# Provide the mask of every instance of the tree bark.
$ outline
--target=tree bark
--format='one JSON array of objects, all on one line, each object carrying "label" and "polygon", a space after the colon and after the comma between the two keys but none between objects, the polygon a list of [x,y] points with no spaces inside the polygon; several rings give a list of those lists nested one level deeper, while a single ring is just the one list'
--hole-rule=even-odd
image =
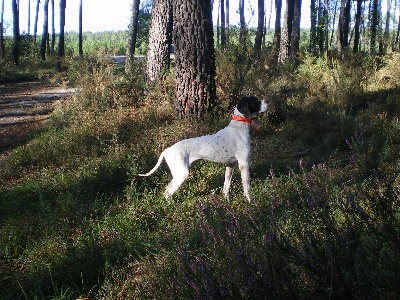
[{"label": "tree bark", "polygon": [[274,40],[274,44],[276,49],[276,51],[278,54],[280,49],[281,33],[281,18],[282,4],[282,0],[275,0],[275,12],[276,16],[275,23]]},{"label": "tree bark", "polygon": [[132,70],[132,64],[134,59],[135,47],[137,38],[138,26],[139,13],[140,1],[138,0],[133,0],[131,17],[129,29],[129,34],[127,47],[126,52],[125,70],[126,74],[130,74]]},{"label": "tree bark", "polygon": [[246,28],[245,15],[244,10],[245,12],[244,5],[245,1],[243,0],[239,0],[239,6],[240,24],[239,43],[242,45],[244,45],[246,41]]},{"label": "tree bark", "polygon": [[40,51],[41,60],[44,61],[45,61],[46,57],[46,45],[48,37],[48,8],[49,0],[44,0],[44,14],[43,29],[41,42]]},{"label": "tree bark", "polygon": [[0,42],[1,56],[4,60],[5,58],[5,52],[4,35],[4,0],[2,0],[2,4],[0,20]]},{"label": "tree bark", "polygon": [[289,57],[290,43],[290,38],[292,31],[293,10],[294,8],[294,0],[286,0],[286,6],[283,23],[283,26],[281,34],[280,47],[278,61],[279,64],[283,64]]},{"label": "tree bark", "polygon": [[291,60],[293,60],[297,59],[300,47],[300,32],[301,10],[301,6],[302,0],[296,0],[294,1],[293,10],[292,31],[291,35],[290,36],[290,41],[289,56]]},{"label": "tree bark", "polygon": [[220,13],[221,31],[220,30],[221,36],[221,47],[224,48],[225,48],[226,44],[226,29],[225,22],[226,24],[225,13],[225,5],[224,0],[220,0]]},{"label": "tree bark", "polygon": [[28,22],[27,26],[28,25],[27,29],[28,41],[30,38],[30,24],[31,12],[30,14],[31,6],[31,1],[29,0],[28,3]]},{"label": "tree bark", "polygon": [[[375,54],[377,52],[376,49],[377,36],[378,32],[379,22],[379,14],[380,16],[379,7],[379,0],[372,0],[371,21],[371,25],[370,29],[371,33],[370,42],[370,52],[371,54]],[[357,14],[361,19],[361,0],[357,0]],[[356,43],[354,46],[354,52],[356,52]],[[357,20],[357,16],[356,19],[356,25],[360,23]],[[358,7],[360,7],[360,13],[358,13]]]},{"label": "tree bark", "polygon": [[78,48],[79,56],[83,56],[83,13],[82,0],[80,0],[79,7],[79,25],[78,42]]},{"label": "tree bark", "polygon": [[174,4],[175,44],[176,78],[176,104],[175,108],[178,118],[187,118],[196,117],[201,118],[214,107],[216,99],[215,72],[215,61],[213,37],[212,8],[209,0],[175,0]]},{"label": "tree bark", "polygon": [[351,9],[351,4],[350,0],[341,0],[341,4],[338,23],[337,36],[337,50],[340,57],[343,55],[344,48],[346,48],[349,44],[350,13]]},{"label": "tree bark", "polygon": [[256,57],[259,57],[261,50],[262,43],[264,30],[264,23],[265,11],[264,9],[265,5],[265,1],[263,0],[258,0],[258,23],[255,40],[254,47],[254,53]]},{"label": "tree bark", "polygon": [[12,0],[12,4],[13,22],[13,46],[12,50],[13,62],[14,65],[19,65],[20,44],[20,40],[19,19],[19,0]]},{"label": "tree bark", "polygon": [[50,48],[51,50],[51,54],[54,54],[55,52],[55,37],[56,39],[55,30],[55,6],[54,0],[51,0],[52,10],[51,30],[52,34],[51,35],[51,44]]},{"label": "tree bark", "polygon": [[316,5],[316,0],[311,0],[310,7],[310,19],[311,23],[310,34],[310,52],[314,54],[315,56],[318,52],[317,47],[317,21],[318,11]]},{"label": "tree bark", "polygon": [[172,40],[173,5],[171,0],[154,0],[152,9],[152,13],[150,22],[149,37],[147,56],[146,77],[148,84],[151,84],[157,81],[169,70],[170,64],[170,51]]},{"label": "tree bark", "polygon": [[59,38],[58,55],[60,58],[64,57],[65,53],[65,35],[64,31],[65,27],[65,16],[66,4],[66,0],[60,0],[60,31]]},{"label": "tree bark", "polygon": [[226,35],[226,43],[230,42],[229,41],[229,31],[230,27],[229,12],[229,0],[225,0],[226,7],[225,12],[225,19]]},{"label": "tree bark", "polygon": [[35,20],[34,27],[33,40],[36,45],[37,33],[38,20],[39,14],[40,4],[40,0],[37,0],[36,5]]}]

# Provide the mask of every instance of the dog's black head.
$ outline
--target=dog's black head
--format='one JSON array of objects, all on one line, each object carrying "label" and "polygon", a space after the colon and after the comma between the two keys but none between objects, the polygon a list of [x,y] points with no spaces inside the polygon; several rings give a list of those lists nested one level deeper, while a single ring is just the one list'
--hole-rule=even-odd
[{"label": "dog's black head", "polygon": [[244,117],[249,118],[258,113],[266,111],[267,107],[267,104],[265,100],[259,100],[257,97],[253,96],[245,96],[241,98],[236,107],[238,111],[244,115]]}]

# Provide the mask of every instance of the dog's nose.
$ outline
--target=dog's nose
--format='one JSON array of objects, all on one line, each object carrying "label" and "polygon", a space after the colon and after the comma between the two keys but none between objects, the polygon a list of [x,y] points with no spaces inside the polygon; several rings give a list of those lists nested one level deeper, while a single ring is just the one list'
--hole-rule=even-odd
[{"label": "dog's nose", "polygon": [[261,103],[260,112],[265,112],[268,108],[268,104],[266,100],[261,100]]}]

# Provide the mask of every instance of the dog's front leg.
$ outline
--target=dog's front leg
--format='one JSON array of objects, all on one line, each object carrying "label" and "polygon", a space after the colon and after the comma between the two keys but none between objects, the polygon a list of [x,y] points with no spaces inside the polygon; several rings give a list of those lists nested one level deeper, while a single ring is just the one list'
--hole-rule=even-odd
[{"label": "dog's front leg", "polygon": [[251,191],[250,180],[250,175],[249,166],[247,165],[239,165],[239,169],[241,173],[242,183],[245,197],[246,197],[249,202],[251,202],[250,189]]},{"label": "dog's front leg", "polygon": [[233,166],[229,166],[227,165],[226,167],[225,178],[223,190],[225,198],[228,199],[229,199],[229,191],[232,177],[234,169],[234,167]]}]

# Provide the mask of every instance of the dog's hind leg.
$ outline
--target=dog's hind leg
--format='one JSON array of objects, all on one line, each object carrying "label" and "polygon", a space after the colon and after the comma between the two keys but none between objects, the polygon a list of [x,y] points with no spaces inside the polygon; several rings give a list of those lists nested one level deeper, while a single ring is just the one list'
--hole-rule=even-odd
[{"label": "dog's hind leg", "polygon": [[187,169],[187,172],[177,175],[175,175],[170,183],[167,187],[165,193],[164,191],[164,195],[167,201],[175,192],[176,192],[181,185],[185,182],[189,175],[189,171]]},{"label": "dog's hind leg", "polygon": [[189,176],[189,166],[188,159],[178,155],[166,155],[165,157],[173,178],[169,185],[168,185],[164,194],[165,198],[168,200],[178,189],[187,179]]}]

